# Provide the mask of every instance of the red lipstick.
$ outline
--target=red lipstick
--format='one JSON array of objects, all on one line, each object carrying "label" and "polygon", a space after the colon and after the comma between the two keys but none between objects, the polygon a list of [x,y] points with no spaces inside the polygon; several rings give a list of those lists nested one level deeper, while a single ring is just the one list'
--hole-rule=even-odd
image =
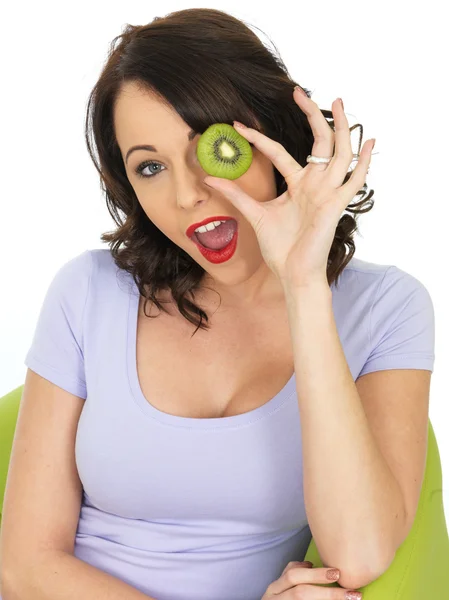
[{"label": "red lipstick", "polygon": [[[211,263],[218,264],[229,260],[234,254],[236,250],[238,238],[238,223],[236,219],[228,216],[213,216],[205,219],[201,222],[193,224],[186,231],[187,234],[197,247],[201,254]],[[236,221],[236,230],[230,242],[223,248],[219,250],[208,249],[200,243],[195,233],[195,229],[203,225],[205,225],[213,221],[217,221],[232,220]]]},{"label": "red lipstick", "polygon": [[206,248],[200,244],[196,237],[195,233],[192,238],[193,241],[198,248],[201,254],[210,262],[215,264],[219,264],[224,262],[228,260],[233,256],[235,252],[237,247],[238,237],[238,228],[228,245],[223,248],[219,250],[214,250]]}]

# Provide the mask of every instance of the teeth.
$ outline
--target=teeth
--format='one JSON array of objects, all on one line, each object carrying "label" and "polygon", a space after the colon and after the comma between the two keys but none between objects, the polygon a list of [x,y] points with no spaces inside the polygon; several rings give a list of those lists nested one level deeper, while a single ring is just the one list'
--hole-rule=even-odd
[{"label": "teeth", "polygon": [[222,223],[226,222],[224,221],[213,221],[204,226],[198,227],[200,228],[195,229],[195,232],[204,233],[202,232],[210,231],[214,229]]}]

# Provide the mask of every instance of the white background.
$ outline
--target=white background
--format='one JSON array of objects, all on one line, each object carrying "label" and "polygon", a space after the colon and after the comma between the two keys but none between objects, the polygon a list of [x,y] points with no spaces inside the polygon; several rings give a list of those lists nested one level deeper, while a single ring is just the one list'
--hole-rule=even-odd
[{"label": "white background", "polygon": [[447,310],[447,225],[448,95],[447,74],[447,23],[443,17],[444,3],[369,2],[210,2],[204,5],[185,2],[114,2],[98,0],[87,3],[20,2],[2,9],[1,62],[1,226],[0,396],[23,383],[27,369],[23,362],[31,342],[40,308],[50,281],[60,266],[86,249],[108,248],[100,242],[100,234],[114,227],[101,194],[97,175],[84,143],[84,122],[87,98],[106,59],[109,44],[126,23],[141,25],[175,10],[202,6],[224,10],[263,31],[253,30],[271,48],[270,38],[276,45],[293,79],[313,92],[312,99],[327,110],[336,97],[342,97],[350,124],[363,123],[364,139],[377,138],[367,184],[376,191],[373,211],[359,217],[360,235],[356,235],[356,257],[376,263],[393,264],[417,277],[430,291],[436,314],[436,362],[431,384],[430,415],[441,454],[446,521],[449,514],[448,369],[449,360]]}]

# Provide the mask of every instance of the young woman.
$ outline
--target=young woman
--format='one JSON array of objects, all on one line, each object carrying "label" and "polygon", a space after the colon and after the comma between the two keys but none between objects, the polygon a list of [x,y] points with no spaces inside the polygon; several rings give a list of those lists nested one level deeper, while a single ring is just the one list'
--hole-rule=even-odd
[{"label": "young woman", "polygon": [[[375,140],[368,140],[354,157],[343,103],[335,99],[331,111],[322,110],[288,75],[285,67],[246,25],[226,13],[210,9],[190,9],[173,13],[143,26],[129,26],[115,41],[89,100],[86,139],[117,229],[101,237],[111,248],[87,250],[61,267],[49,288],[26,362],[28,369],[8,483],[2,531],[5,581],[12,596],[78,599],[236,600],[349,599],[387,569],[413,524],[425,465],[430,380],[434,361],[434,318],[432,301],[423,283],[394,265],[373,264],[354,257],[356,221],[349,213],[367,212],[373,204],[365,182]],[[325,569],[301,564],[313,534]],[[218,129],[204,156],[197,148],[209,126],[227,124],[228,128]],[[339,587],[326,587],[328,570],[337,569]],[[250,159],[241,173],[243,147]],[[226,176],[213,177],[224,164]]]}]

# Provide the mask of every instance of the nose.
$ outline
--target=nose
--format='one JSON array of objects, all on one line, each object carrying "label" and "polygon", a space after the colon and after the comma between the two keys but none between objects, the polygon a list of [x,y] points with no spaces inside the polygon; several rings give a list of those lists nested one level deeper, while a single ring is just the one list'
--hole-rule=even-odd
[{"label": "nose", "polygon": [[203,181],[207,174],[198,163],[194,169],[185,169],[182,174],[178,174],[176,182],[176,200],[178,208],[183,208],[187,211],[207,203],[213,194],[214,190]]}]

